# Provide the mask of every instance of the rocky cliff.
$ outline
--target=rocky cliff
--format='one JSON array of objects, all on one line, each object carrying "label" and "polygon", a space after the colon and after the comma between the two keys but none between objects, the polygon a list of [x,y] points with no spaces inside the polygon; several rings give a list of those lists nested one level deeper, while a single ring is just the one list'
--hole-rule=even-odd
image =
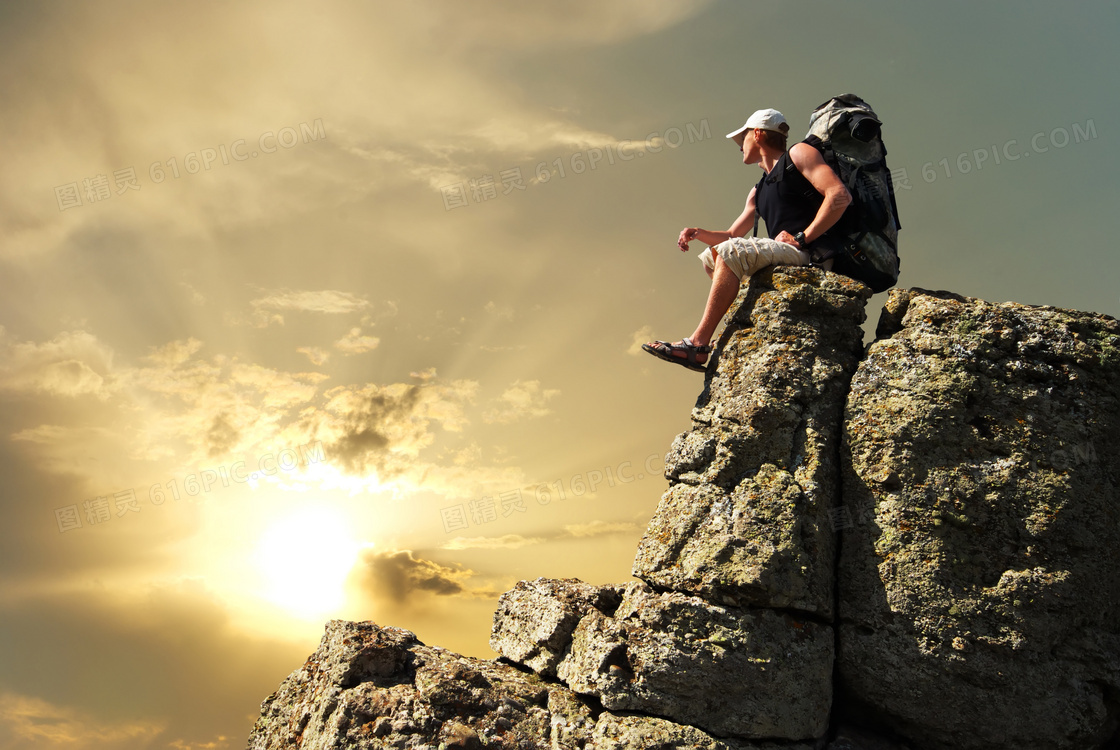
[{"label": "rocky cliff", "polygon": [[319,649],[264,702],[249,748],[643,748],[891,750],[1118,748],[1120,744],[1120,442],[1120,324],[1108,316],[979,300],[917,289],[891,291],[873,344],[863,349],[861,326],[869,290],[858,282],[813,269],[779,268],[759,273],[740,291],[692,414],[692,428],[675,439],[665,463],[669,485],[639,545],[630,582],[598,587],[572,579],[523,581],[500,598],[490,641],[500,660],[476,660],[422,644],[408,631],[368,623],[330,622]]}]

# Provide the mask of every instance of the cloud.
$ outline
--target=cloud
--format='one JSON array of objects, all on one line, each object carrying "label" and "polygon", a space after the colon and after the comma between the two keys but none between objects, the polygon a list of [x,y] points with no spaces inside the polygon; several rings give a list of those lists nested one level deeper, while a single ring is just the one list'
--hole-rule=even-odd
[{"label": "cloud", "polygon": [[480,464],[482,459],[482,448],[475,442],[473,441],[453,453],[453,463],[458,466],[468,466]]},{"label": "cloud", "polygon": [[516,549],[521,547],[534,545],[546,541],[541,537],[526,537],[516,534],[507,534],[500,537],[456,537],[440,546],[440,549],[449,550],[457,550],[480,549],[486,550],[501,549]]},{"label": "cloud", "polygon": [[189,283],[180,281],[178,286],[182,287],[187,292],[190,303],[200,307],[205,306],[207,301],[205,296],[197,289]]},{"label": "cloud", "polygon": [[44,343],[11,341],[7,336],[0,339],[0,387],[19,392],[45,392],[67,396],[92,394],[112,408],[98,417],[97,427],[84,423],[81,414],[50,415],[52,422],[24,424],[15,429],[13,437],[24,446],[35,463],[50,470],[89,477],[94,489],[134,481],[137,471],[149,472],[152,466],[127,468],[125,463],[181,456],[182,464],[172,469],[229,455],[236,451],[256,451],[274,441],[293,418],[289,410],[314,401],[327,374],[312,372],[287,372],[219,355],[205,359],[197,356],[204,344],[195,338],[173,341],[152,350],[135,366],[114,366],[111,350],[87,332],[66,332]]},{"label": "cloud", "polygon": [[550,389],[541,389],[539,380],[525,381],[516,381],[496,400],[497,404],[483,415],[484,422],[505,424],[525,418],[541,417],[550,414],[551,410],[546,406],[547,402],[559,394],[560,390]]},{"label": "cloud", "polygon": [[315,347],[299,347],[296,351],[303,354],[308,357],[309,361],[316,366],[320,366],[324,364],[329,360],[330,354],[328,351]]},{"label": "cloud", "polygon": [[123,371],[118,377],[137,393],[162,394],[167,400],[159,405],[158,416],[144,422],[145,440],[138,443],[146,448],[186,439],[207,461],[232,452],[252,452],[274,443],[299,444],[321,440],[330,456],[343,470],[359,476],[373,473],[382,481],[407,476],[419,480],[428,466],[418,455],[435,441],[437,426],[448,432],[460,432],[469,421],[466,408],[474,401],[479,385],[474,380],[440,381],[433,370],[414,375],[419,382],[338,386],[321,393],[318,387],[329,377],[322,373],[292,373],[220,357],[207,360],[181,358],[184,353],[197,350],[197,345],[165,347],[157,358],[161,366]]},{"label": "cloud", "polygon": [[252,364],[233,362],[229,369],[229,383],[239,386],[245,386],[259,394],[260,402],[266,407],[283,408],[310,401],[316,393],[318,384],[330,377],[320,373],[290,373]]},{"label": "cloud", "polygon": [[155,349],[146,359],[150,363],[166,367],[174,367],[187,361],[202,348],[202,342],[192,337],[191,339],[173,341]]},{"label": "cloud", "polygon": [[150,366],[122,368],[114,374],[122,395],[133,406],[139,407],[139,419],[130,419],[129,453],[141,459],[177,452],[182,442],[193,447],[195,452],[188,462],[217,459],[238,451],[256,451],[274,441],[292,419],[289,410],[311,404],[319,394],[319,385],[330,376],[317,372],[287,372],[219,355],[206,359],[192,357],[202,345],[194,340],[169,344],[147,358]]},{"label": "cloud", "polygon": [[[155,473],[186,471],[187,467],[257,457],[278,447],[321,441],[331,461],[301,479],[357,490],[407,492],[422,488],[454,499],[520,483],[525,480],[517,466],[483,464],[479,451],[452,442],[427,455],[442,433],[459,434],[476,416],[477,380],[441,380],[434,367],[411,373],[411,382],[339,386],[322,391],[329,376],[322,372],[291,372],[219,354],[204,356],[208,348],[198,338],[179,339],[153,348],[134,365],[113,365],[112,351],[88,334],[63,334],[45,343],[15,342],[0,331],[0,341],[9,354],[0,364],[10,388],[36,390],[55,382],[44,377],[53,361],[77,355],[98,369],[97,393],[112,409],[93,427],[52,414],[52,419],[20,424],[10,431],[34,465],[86,480],[88,492],[101,492],[152,478]],[[555,394],[533,382],[513,385],[487,416],[507,421],[548,412],[543,404]]]},{"label": "cloud", "polygon": [[348,355],[363,353],[375,349],[380,344],[380,339],[376,337],[366,336],[362,336],[360,328],[357,327],[350,329],[347,335],[333,344],[336,349],[338,349]]},{"label": "cloud", "polygon": [[674,0],[621,0],[607,4],[586,0],[574,0],[560,6],[535,4],[505,5],[485,7],[470,11],[465,8],[452,8],[438,4],[420,4],[405,22],[449,32],[443,39],[448,47],[458,54],[473,56],[486,49],[495,24],[501,22],[509,24],[508,33],[503,35],[504,43],[511,48],[533,50],[563,47],[574,42],[580,44],[610,44],[652,33],[673,26],[703,10],[711,0],[684,3]]},{"label": "cloud", "polygon": [[454,381],[448,384],[427,381],[416,384],[394,384],[382,387],[372,384],[360,388],[338,387],[327,392],[328,401],[323,410],[304,416],[314,422],[315,437],[327,443],[327,452],[348,471],[360,475],[373,472],[384,482],[408,473],[416,467],[418,454],[434,442],[435,436],[429,427],[435,422],[447,431],[460,431],[467,422],[464,407],[474,399],[479,384],[473,381]]},{"label": "cloud", "polygon": [[485,312],[498,318],[509,320],[513,319],[515,314],[513,308],[507,305],[499,305],[490,300],[484,307]]},{"label": "cloud", "polygon": [[135,721],[107,722],[87,711],[63,707],[41,699],[4,691],[0,696],[0,736],[4,737],[6,750],[120,750],[147,745],[164,731],[163,723],[150,721]]},{"label": "cloud", "polygon": [[57,474],[85,477],[99,465],[110,466],[117,448],[113,431],[104,428],[89,426],[69,426],[42,424],[35,427],[25,428],[12,433],[10,438],[13,442],[22,443],[32,452],[39,466]]},{"label": "cloud", "polygon": [[[94,428],[64,419],[19,424],[12,432],[34,464],[87,480],[88,491],[100,492],[148,478],[159,460],[163,471],[176,472],[194,466],[258,456],[279,446],[299,445],[321,441],[330,456],[331,472],[317,471],[317,480],[356,489],[355,481],[369,490],[411,491],[420,487],[455,498],[524,481],[517,467],[483,465],[476,454],[452,444],[432,458],[422,455],[442,433],[460,433],[471,421],[480,384],[475,380],[441,380],[434,367],[411,373],[411,382],[341,386],[322,391],[327,373],[285,371],[218,354],[203,356],[206,346],[196,338],[171,341],[153,349],[134,366],[113,366],[112,351],[88,334],[63,334],[46,343],[14,342],[0,331],[0,341],[8,355],[0,364],[8,388],[32,392],[56,383],[45,376],[50,364],[65,357],[81,356],[99,370],[96,393],[113,408]],[[519,401],[516,387],[508,391],[499,416],[507,419],[540,411],[542,401],[552,395],[529,383]]]},{"label": "cloud", "polygon": [[252,309],[251,321],[258,327],[266,327],[273,323],[284,324],[282,312],[289,311],[325,314],[349,314],[363,311],[370,307],[370,303],[366,300],[350,293],[333,290],[300,290],[281,289],[268,292],[265,296],[249,301]]},{"label": "cloud", "polygon": [[631,344],[627,350],[627,354],[634,355],[639,355],[645,352],[641,349],[642,344],[649,342],[653,340],[653,331],[652,327],[647,325],[636,331],[633,335]]},{"label": "cloud", "polygon": [[109,397],[111,390],[108,378],[112,365],[113,351],[93,335],[83,331],[61,332],[49,341],[41,343],[17,341],[0,326],[0,389],[19,392],[35,392],[68,397],[91,395],[103,400]]},{"label": "cloud", "polygon": [[309,291],[281,289],[269,293],[265,296],[251,301],[251,305],[254,309],[271,310],[285,310],[311,312],[326,314],[345,314],[363,310],[371,306],[368,301],[350,293],[332,290]]},{"label": "cloud", "polygon": [[564,526],[565,536],[577,538],[585,538],[608,535],[632,533],[638,527],[636,523],[618,522],[613,523],[596,520],[585,524],[574,524]]},{"label": "cloud", "polygon": [[565,525],[562,531],[554,532],[541,536],[527,537],[517,534],[508,534],[497,537],[455,537],[439,547],[444,550],[462,550],[479,549],[483,550],[506,549],[516,549],[558,540],[592,538],[592,537],[631,533],[638,529],[637,524],[625,522],[607,522],[596,520],[585,524]]},{"label": "cloud", "polygon": [[[435,188],[475,175],[484,155],[530,157],[612,143],[630,134],[609,134],[586,127],[573,113],[527,98],[492,68],[494,28],[502,28],[502,47],[513,55],[547,55],[557,48],[609,44],[666,29],[703,10],[709,3],[672,0],[581,0],[554,7],[536,2],[457,9],[426,2],[364,7],[342,2],[322,2],[312,16],[298,3],[254,3],[185,9],[112,2],[73,9],[61,19],[40,7],[6,14],[8,60],[33,62],[0,78],[0,95],[9,117],[9,162],[0,178],[0,231],[7,239],[4,254],[50,253],[79,231],[116,222],[181,236],[208,237],[216,225],[226,232],[277,215],[286,217],[334,206],[338,194],[354,199],[401,185],[402,179]],[[260,136],[286,126],[296,129],[322,119],[326,136],[243,163],[219,158],[203,179],[150,182],[147,166],[169,154],[183,155],[245,139],[245,151],[255,150]],[[133,166],[143,188],[61,211],[54,188],[105,173],[112,188],[114,171]],[[161,75],[122,82],[113,73],[125,69],[159,69]],[[290,50],[309,41],[324,55],[292,56]],[[66,117],[59,117],[44,91],[65,102]],[[261,31],[247,42],[236,30],[255,27]],[[364,71],[362,76],[338,76],[339,67]],[[176,80],[176,94],[170,94],[159,80]],[[104,46],[98,39],[123,38],[129,42]],[[438,44],[418,48],[416,40],[438,40]],[[128,117],[141,109],[151,116]],[[280,322],[274,310],[266,320]]]},{"label": "cloud", "polygon": [[215,739],[197,742],[189,742],[179,739],[173,741],[167,746],[173,750],[229,750],[236,745],[223,735],[219,735]]},{"label": "cloud", "polygon": [[374,599],[399,604],[409,602],[419,594],[442,596],[460,595],[468,592],[464,582],[473,575],[472,571],[456,567],[448,567],[432,561],[414,557],[410,550],[382,551],[372,550],[365,552],[355,572],[356,583],[362,591]]}]

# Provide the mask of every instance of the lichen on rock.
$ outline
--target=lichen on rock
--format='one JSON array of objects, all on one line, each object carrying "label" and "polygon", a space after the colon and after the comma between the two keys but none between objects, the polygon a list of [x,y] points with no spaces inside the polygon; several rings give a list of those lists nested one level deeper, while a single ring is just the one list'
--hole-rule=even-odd
[{"label": "lichen on rock", "polygon": [[717,358],[692,414],[693,428],[677,437],[666,459],[666,476],[671,482],[638,548],[632,574],[659,588],[690,593],[720,603],[796,609],[828,619],[834,611],[834,533],[831,514],[839,504],[839,455],[842,415],[849,381],[862,354],[862,325],[870,289],[857,281],[813,268],[777,267],[756,274],[744,288],[719,341]]},{"label": "lichen on rock", "polygon": [[1106,316],[1010,303],[994,304],[945,292],[892,291],[875,342],[853,378],[845,422],[844,529],[840,575],[840,694],[842,702],[930,748],[1095,747],[1116,733],[1120,720],[1120,506],[1117,501],[1120,418],[1120,364],[1111,350],[1120,344],[1120,324]]}]

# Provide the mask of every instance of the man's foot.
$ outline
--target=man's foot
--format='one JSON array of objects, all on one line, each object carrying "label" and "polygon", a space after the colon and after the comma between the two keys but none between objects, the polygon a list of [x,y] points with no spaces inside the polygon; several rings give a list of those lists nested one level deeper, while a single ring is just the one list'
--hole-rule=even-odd
[{"label": "man's foot", "polygon": [[660,341],[644,344],[642,348],[658,358],[684,366],[691,370],[702,372],[706,371],[707,354],[713,350],[710,345],[697,346],[687,337],[676,343]]}]

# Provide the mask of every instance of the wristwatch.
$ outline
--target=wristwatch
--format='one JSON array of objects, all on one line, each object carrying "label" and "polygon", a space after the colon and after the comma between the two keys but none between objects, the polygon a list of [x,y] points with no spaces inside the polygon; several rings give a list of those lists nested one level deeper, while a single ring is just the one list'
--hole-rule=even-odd
[{"label": "wristwatch", "polygon": [[808,243],[805,235],[803,231],[801,231],[793,235],[794,240],[798,243],[798,247],[803,250],[805,249]]}]

